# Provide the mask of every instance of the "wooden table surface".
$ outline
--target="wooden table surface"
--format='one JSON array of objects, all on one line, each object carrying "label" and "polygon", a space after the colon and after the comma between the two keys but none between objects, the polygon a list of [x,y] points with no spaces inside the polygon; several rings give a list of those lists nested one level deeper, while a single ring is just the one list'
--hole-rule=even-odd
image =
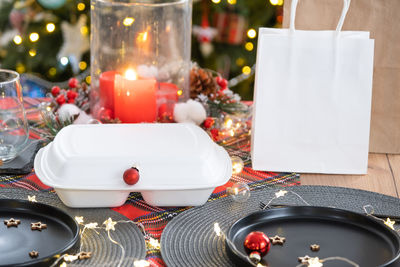
[{"label": "wooden table surface", "polygon": [[333,175],[311,174],[301,174],[301,185],[321,185],[336,186],[360,189],[376,192],[387,195],[393,196],[399,198],[400,184],[400,155],[384,154],[369,154],[368,171],[368,175]]}]

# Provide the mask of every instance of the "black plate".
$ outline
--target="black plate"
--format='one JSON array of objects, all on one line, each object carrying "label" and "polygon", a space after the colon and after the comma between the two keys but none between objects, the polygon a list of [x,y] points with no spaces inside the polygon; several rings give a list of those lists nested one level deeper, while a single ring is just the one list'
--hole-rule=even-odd
[{"label": "black plate", "polygon": [[[63,211],[57,208],[48,205],[19,200],[5,199],[0,199],[0,267],[7,266],[48,266],[55,260],[55,256],[70,252],[71,250],[75,250],[79,243],[79,227],[75,220]],[[31,223],[39,221],[48,225],[47,228],[40,231],[31,231]],[[7,227],[3,221],[11,218],[18,219],[22,222],[16,227]],[[40,252],[38,258],[32,259],[28,253],[33,250]]]},{"label": "black plate", "polygon": [[[253,231],[262,231],[270,237],[277,235],[285,237],[286,241],[283,246],[277,245],[272,246],[268,254],[262,260],[271,267],[295,266],[299,264],[298,257],[306,256],[324,258],[336,256],[346,257],[363,267],[390,266],[398,266],[395,262],[400,256],[400,238],[398,234],[379,221],[367,216],[343,210],[331,208],[306,206],[302,207],[293,207],[277,208],[253,213],[235,222],[228,231],[227,237],[231,242],[226,242],[228,254],[233,262],[239,266],[251,266],[245,258],[238,253],[246,254],[243,247],[245,236]],[[326,261],[323,266],[332,267],[342,267],[350,265],[341,261]],[[320,244],[320,251],[314,253],[310,249],[311,244]]]}]

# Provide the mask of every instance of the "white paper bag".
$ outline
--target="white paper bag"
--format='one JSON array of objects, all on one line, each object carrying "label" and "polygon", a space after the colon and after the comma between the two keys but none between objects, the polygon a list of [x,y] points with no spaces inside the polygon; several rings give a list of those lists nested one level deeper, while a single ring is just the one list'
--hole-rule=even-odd
[{"label": "white paper bag", "polygon": [[374,45],[374,40],[369,38],[369,32],[341,31],[341,30],[351,0],[344,0],[344,7],[336,31],[296,31],[294,26],[296,9],[298,0],[293,0],[291,8],[290,29],[282,29],[260,28],[259,33],[254,102],[254,111],[252,137],[252,161],[254,169],[259,170],[294,172],[345,174],[365,174],[367,170],[371,103]]}]

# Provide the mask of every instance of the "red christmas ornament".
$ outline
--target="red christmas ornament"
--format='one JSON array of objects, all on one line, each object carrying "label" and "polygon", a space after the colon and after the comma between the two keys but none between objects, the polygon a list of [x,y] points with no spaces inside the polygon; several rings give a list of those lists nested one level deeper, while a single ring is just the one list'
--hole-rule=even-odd
[{"label": "red christmas ornament", "polygon": [[64,95],[62,94],[61,94],[56,97],[56,101],[60,106],[66,103],[66,100]]},{"label": "red christmas ornament", "polygon": [[126,184],[127,183],[129,185],[133,185],[137,183],[138,182],[140,177],[139,172],[139,171],[136,167],[132,167],[132,168],[126,170],[123,175],[123,178]]},{"label": "red christmas ornament", "polygon": [[57,86],[53,86],[51,89],[51,94],[55,97],[59,94],[61,89],[59,89],[61,88]]},{"label": "red christmas ornament", "polygon": [[207,129],[209,129],[213,126],[215,122],[213,118],[209,117],[204,121],[204,127]]},{"label": "red christmas ornament", "polygon": [[68,82],[69,87],[72,88],[77,88],[79,83],[79,81],[75,78],[70,78]]},{"label": "red christmas ornament", "polygon": [[270,249],[271,244],[269,239],[267,235],[262,232],[256,231],[254,231],[247,235],[244,242],[244,247],[247,253],[254,256],[251,258],[255,258],[258,253],[261,258],[267,254]]},{"label": "red christmas ornament", "polygon": [[68,90],[67,93],[67,97],[69,100],[72,99],[74,100],[78,95],[78,94],[77,92],[72,90]]},{"label": "red christmas ornament", "polygon": [[223,90],[227,89],[228,85],[228,81],[225,79],[219,76],[215,78],[217,79],[216,80],[217,84],[221,87],[221,90]]}]

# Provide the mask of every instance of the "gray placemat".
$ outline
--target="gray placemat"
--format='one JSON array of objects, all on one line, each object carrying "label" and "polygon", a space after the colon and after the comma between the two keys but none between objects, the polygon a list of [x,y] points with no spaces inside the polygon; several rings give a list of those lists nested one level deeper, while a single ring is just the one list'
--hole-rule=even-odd
[{"label": "gray placemat", "polygon": [[[113,221],[123,220],[124,221],[130,220],[118,213],[107,208],[95,209],[74,209],[66,207],[59,199],[55,193],[30,191],[21,189],[8,189],[2,188],[0,191],[0,198],[15,199],[20,199],[27,200],[29,196],[35,196],[38,202],[57,207],[63,210],[73,217],[78,216],[84,216],[84,223],[98,222],[99,226],[106,220],[111,217]],[[67,264],[70,266],[94,266],[105,267],[105,266],[116,267],[121,258],[122,254],[121,248],[118,245],[114,244],[108,239],[106,231],[101,229],[96,232],[87,228],[81,240],[82,251],[92,251],[92,258],[86,260],[76,261]],[[131,223],[120,223],[115,226],[115,231],[110,231],[111,237],[125,248],[125,255],[121,266],[132,266],[135,259],[136,260],[144,259],[146,254],[146,247],[144,237],[139,227]]]},{"label": "gray placemat", "polygon": [[26,149],[21,152],[15,159],[0,166],[0,174],[26,174],[31,172],[33,168],[35,155],[42,146],[42,141],[28,139],[26,145]]},{"label": "gray placemat", "polygon": [[[173,219],[166,227],[163,232],[161,239],[161,253],[164,260],[168,267],[183,266],[205,266],[212,267],[233,266],[227,255],[223,238],[217,236],[214,231],[214,223],[218,222],[222,230],[226,233],[231,225],[237,220],[253,212],[260,210],[260,201],[267,202],[273,198],[275,193],[281,189],[273,187],[252,191],[248,201],[244,203],[235,202],[229,197],[209,202],[202,206],[185,211]],[[277,204],[305,205],[303,199],[311,205],[315,206],[334,207],[348,210],[356,212],[363,213],[363,206],[367,205],[371,205],[375,208],[375,213],[388,214],[395,216],[400,216],[400,199],[371,192],[360,190],[335,187],[319,186],[298,186],[283,189],[292,192],[271,202]],[[301,198],[297,196],[293,193],[297,193]]]}]

